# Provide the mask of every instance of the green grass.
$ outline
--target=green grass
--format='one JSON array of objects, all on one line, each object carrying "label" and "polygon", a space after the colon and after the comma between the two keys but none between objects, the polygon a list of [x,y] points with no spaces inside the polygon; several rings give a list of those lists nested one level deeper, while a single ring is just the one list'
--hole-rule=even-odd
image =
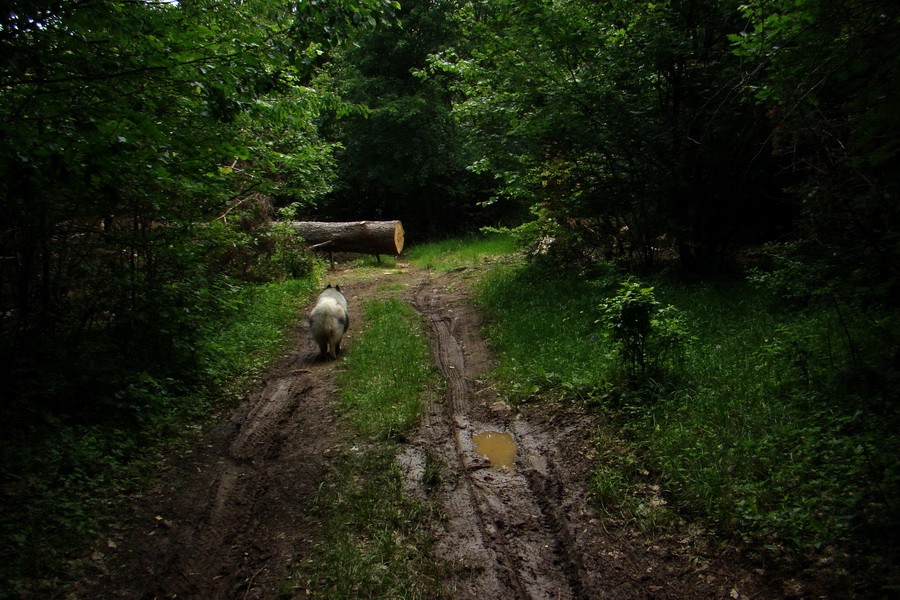
[{"label": "green grass", "polygon": [[193,438],[212,412],[235,397],[278,356],[286,341],[285,332],[300,320],[300,311],[314,285],[311,280],[291,280],[223,294],[221,300],[229,306],[214,320],[202,324],[196,356],[197,366],[193,383],[141,374],[110,397],[101,400],[108,410],[92,417],[50,414],[35,415],[29,424],[13,431],[0,450],[0,474],[4,483],[3,513],[0,517],[0,597],[48,597],[70,576],[71,558],[105,527],[120,501],[145,477],[154,472],[164,451]]},{"label": "green grass", "polygon": [[235,293],[232,301],[233,309],[218,321],[209,323],[203,328],[198,345],[200,349],[200,367],[207,382],[211,385],[220,389],[222,393],[233,395],[242,393],[246,386],[262,373],[278,355],[283,346],[285,331],[303,320],[299,313],[317,286],[315,279],[293,279],[254,287]]},{"label": "green grass", "polygon": [[[831,311],[820,309],[799,313],[782,312],[772,305],[771,298],[744,286],[668,287],[667,299],[680,305],[689,313],[698,342],[689,349],[684,387],[661,395],[648,416],[634,425],[635,433],[646,440],[656,467],[665,473],[671,490],[693,506],[697,506],[719,526],[754,540],[774,540],[797,549],[854,541],[870,533],[863,523],[885,518],[882,489],[898,486],[896,476],[886,464],[898,456],[897,411],[880,422],[866,414],[873,398],[850,397],[837,385],[836,374],[851,369],[849,351]],[[878,457],[878,465],[866,456],[869,452]],[[857,335],[866,335],[860,326]]]},{"label": "green grass", "polygon": [[[680,369],[636,387],[617,378],[613,355],[597,323],[597,305],[615,291],[616,275],[593,281],[558,277],[531,267],[497,269],[483,281],[479,296],[488,316],[488,334],[499,355],[495,375],[513,399],[536,401],[548,397],[562,397],[591,404],[609,416],[609,428],[601,433],[600,458],[592,483],[597,502],[608,509],[623,508],[640,522],[667,523],[677,513],[698,517],[725,536],[741,537],[751,545],[798,553],[835,544],[877,554],[885,550],[898,525],[890,510],[900,489],[898,410],[890,398],[890,357],[878,356],[890,336],[880,322],[881,339],[861,315],[855,319],[824,307],[798,312],[785,311],[770,296],[743,283],[687,286],[658,281],[654,292],[662,303],[675,305],[686,314],[689,332],[696,339],[687,346]],[[646,492],[655,485],[667,503],[649,511]]]},{"label": "green grass", "polygon": [[410,262],[422,268],[433,270],[451,270],[455,268],[479,264],[491,258],[515,253],[518,249],[515,241],[511,235],[499,233],[494,233],[458,239],[453,239],[412,246],[405,253]]},{"label": "green grass", "polygon": [[410,600],[442,597],[439,567],[428,552],[433,539],[426,522],[433,517],[427,502],[409,496],[404,490],[403,476],[395,459],[397,442],[417,424],[427,394],[436,387],[436,373],[430,361],[429,346],[420,317],[407,305],[396,299],[366,302],[363,306],[365,327],[341,363],[345,369],[338,377],[341,411],[354,426],[362,440],[340,457],[334,473],[323,486],[317,507],[323,527],[323,535],[310,559],[299,566],[293,585],[310,597],[332,600],[367,598],[401,598]]},{"label": "green grass", "polygon": [[615,365],[612,349],[604,346],[601,329],[593,322],[599,318],[598,303],[614,289],[610,281],[590,281],[579,278],[557,278],[540,271],[511,267],[499,267],[492,270],[479,287],[478,302],[488,314],[487,334],[492,344],[501,354],[495,373],[506,395],[518,401],[545,394],[563,395],[585,399],[601,396],[611,390]]},{"label": "green grass", "polygon": [[363,436],[385,439],[402,436],[414,426],[421,412],[424,395],[428,386],[434,383],[434,370],[430,363],[429,345],[420,319],[408,305],[395,298],[386,300],[365,302],[362,308],[367,327],[344,360],[345,370],[337,376],[344,412]]},{"label": "green grass", "polygon": [[348,263],[355,269],[389,269],[397,267],[397,257],[390,255],[361,255]]},{"label": "green grass", "polygon": [[333,474],[322,488],[316,510],[323,523],[323,532],[312,557],[301,565],[294,584],[304,597],[332,600],[357,600],[363,598],[393,598],[409,600],[442,598],[441,573],[429,550],[434,539],[427,524],[435,515],[430,514],[431,507],[423,500],[413,498],[404,491],[402,475],[391,448],[382,445],[342,455]]}]

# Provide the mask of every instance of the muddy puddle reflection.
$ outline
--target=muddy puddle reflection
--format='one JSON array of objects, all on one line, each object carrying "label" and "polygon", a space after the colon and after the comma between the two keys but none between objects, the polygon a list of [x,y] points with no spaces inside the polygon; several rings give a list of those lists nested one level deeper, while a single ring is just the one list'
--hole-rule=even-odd
[{"label": "muddy puddle reflection", "polygon": [[517,446],[510,433],[504,433],[493,431],[485,431],[472,437],[476,452],[488,458],[494,468],[513,468]]}]

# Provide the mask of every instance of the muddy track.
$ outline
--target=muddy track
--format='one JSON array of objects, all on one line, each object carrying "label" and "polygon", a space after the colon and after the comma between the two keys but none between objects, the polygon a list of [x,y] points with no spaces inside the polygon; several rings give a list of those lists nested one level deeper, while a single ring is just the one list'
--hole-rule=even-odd
[{"label": "muddy track", "polygon": [[[434,359],[445,379],[444,397],[427,408],[420,428],[400,458],[408,473],[408,488],[436,503],[443,518],[436,525],[436,557],[448,563],[450,596],[454,598],[623,600],[636,599],[775,598],[759,571],[750,571],[697,530],[681,526],[650,536],[638,525],[611,515],[599,515],[588,498],[587,482],[596,459],[594,433],[598,416],[577,408],[540,404],[512,409],[483,377],[491,367],[491,355],[481,334],[481,318],[469,301],[464,280],[455,272],[423,279],[407,297],[429,325]],[[476,448],[476,438],[487,431],[510,435],[517,449],[512,467],[495,468]],[[438,487],[422,481],[429,464],[440,471]],[[651,493],[646,500],[665,502]]]},{"label": "muddy track", "polygon": [[[528,437],[528,426],[521,423],[511,432],[507,424],[473,408],[476,390],[475,377],[479,374],[469,370],[466,358],[467,349],[482,342],[470,328],[470,320],[458,318],[465,309],[456,302],[447,301],[439,282],[425,281],[414,290],[413,304],[430,325],[435,361],[446,382],[446,391],[442,402],[427,412],[419,437],[408,452],[430,453],[426,460],[444,462],[444,484],[438,498],[445,516],[445,530],[439,538],[438,554],[456,565],[455,594],[465,597],[481,598],[564,599],[583,597],[582,570],[564,518],[556,508],[553,496],[561,487],[554,479],[550,461],[524,445],[518,449],[514,468],[491,468],[476,450],[472,437],[484,432],[513,433],[514,440],[525,441]],[[414,464],[424,464],[425,458],[420,457]]]},{"label": "muddy track", "polygon": [[[407,472],[407,489],[437,506],[435,559],[446,565],[448,597],[458,599],[524,600],[528,599],[769,598],[757,575],[737,566],[699,535],[679,533],[649,539],[630,524],[597,515],[586,498],[585,484],[594,461],[593,416],[577,409],[537,405],[513,411],[482,378],[491,367],[491,356],[481,335],[481,319],[469,301],[468,285],[477,268],[436,275],[404,265],[373,278],[338,272],[330,277],[344,288],[356,317],[363,300],[396,295],[397,287],[428,323],[435,361],[445,380],[443,397],[427,406],[419,427],[397,457]],[[98,545],[74,597],[140,600],[171,598],[215,600],[304,597],[303,589],[293,594],[284,585],[294,567],[308,557],[319,532],[312,507],[331,462],[348,438],[334,412],[334,372],[341,362],[316,362],[317,349],[302,326],[295,341],[257,391],[247,397],[190,451],[169,459],[167,472],[149,489],[135,497],[127,521]],[[497,469],[475,449],[474,436],[491,431],[510,434],[517,447],[513,467]],[[348,353],[361,322],[356,318],[345,348]]]},{"label": "muddy track", "polygon": [[205,442],[182,456],[171,456],[167,473],[155,487],[136,498],[131,518],[124,530],[110,538],[102,556],[94,552],[95,567],[101,572],[94,583],[86,582],[81,597],[147,600],[159,598],[228,599],[273,598],[294,557],[309,552],[317,526],[310,510],[340,435],[331,405],[333,389],[332,365],[316,362],[317,347],[302,334],[293,348],[285,355],[264,383],[205,437]]}]

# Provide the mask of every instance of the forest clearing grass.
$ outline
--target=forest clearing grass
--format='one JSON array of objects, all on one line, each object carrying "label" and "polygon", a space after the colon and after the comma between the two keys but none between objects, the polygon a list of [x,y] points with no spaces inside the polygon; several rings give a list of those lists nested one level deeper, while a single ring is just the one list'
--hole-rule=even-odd
[{"label": "forest clearing grass", "polygon": [[355,269],[392,269],[397,267],[398,257],[390,255],[361,255],[348,262]]},{"label": "forest clearing grass", "polygon": [[392,299],[365,302],[362,308],[365,327],[342,362],[343,371],[337,375],[341,404],[340,411],[355,428],[361,438],[354,447],[340,456],[334,472],[322,487],[317,508],[323,523],[323,535],[310,560],[301,565],[294,581],[303,587],[308,597],[332,600],[367,598],[402,598],[410,600],[441,597],[439,570],[428,550],[432,542],[427,522],[431,508],[425,501],[410,497],[404,490],[403,476],[395,459],[397,444],[417,423],[427,395],[437,389],[437,374],[432,364],[428,341],[421,318],[403,301]]},{"label": "forest clearing grass", "polygon": [[2,447],[0,474],[7,483],[0,533],[3,559],[0,569],[0,597],[39,596],[66,577],[67,562],[113,517],[116,498],[124,502],[135,485],[154,472],[163,452],[191,440],[214,411],[241,395],[278,355],[287,341],[287,332],[301,320],[300,312],[316,284],[314,279],[286,281],[222,291],[219,298],[225,307],[203,322],[195,346],[197,350],[193,383],[145,373],[130,376],[130,383],[99,403],[107,408],[84,414],[45,414],[28,425],[11,432]]},{"label": "forest clearing grass", "polygon": [[407,259],[412,263],[422,268],[430,270],[450,270],[455,268],[477,264],[494,257],[511,254],[517,251],[517,244],[511,235],[500,233],[473,235],[465,238],[451,239],[412,246],[406,252]]},{"label": "forest clearing grass", "polygon": [[[608,340],[602,334],[598,305],[615,292],[616,283],[626,277],[612,272],[593,281],[575,277],[561,277],[532,266],[495,269],[481,284],[479,299],[488,316],[487,333],[499,356],[494,374],[511,398],[526,402],[559,396],[595,406],[607,416],[608,424],[598,435],[599,462],[591,485],[599,505],[629,511],[637,523],[664,524],[692,514],[726,537],[741,538],[755,549],[789,553],[855,548],[885,557],[898,522],[890,515],[898,490],[898,420],[896,407],[887,406],[884,398],[867,398],[857,382],[852,393],[839,377],[853,352],[858,361],[865,347],[877,361],[877,340],[867,338],[861,323],[842,322],[829,310],[791,311],[773,303],[773,297],[742,282],[687,286],[658,280],[655,297],[682,309],[693,337],[676,368],[637,384],[623,381]],[[664,503],[647,503],[640,491],[650,483],[658,484]]]},{"label": "forest clearing grass", "polygon": [[611,351],[600,344],[601,332],[594,324],[599,301],[612,293],[612,284],[607,280],[589,281],[579,278],[549,278],[518,267],[503,266],[493,269],[481,286],[477,300],[490,316],[486,332],[493,346],[500,351],[500,360],[494,372],[506,395],[519,402],[542,394],[564,395],[585,400],[598,397],[612,390],[613,362]]}]

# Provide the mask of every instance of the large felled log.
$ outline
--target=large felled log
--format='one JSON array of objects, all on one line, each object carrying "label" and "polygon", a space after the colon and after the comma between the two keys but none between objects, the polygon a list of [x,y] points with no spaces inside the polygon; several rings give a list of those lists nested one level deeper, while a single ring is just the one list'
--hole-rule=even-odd
[{"label": "large felled log", "polygon": [[291,224],[309,245],[333,252],[346,252],[399,255],[404,247],[404,231],[400,221],[371,221],[337,222],[296,221]]}]

